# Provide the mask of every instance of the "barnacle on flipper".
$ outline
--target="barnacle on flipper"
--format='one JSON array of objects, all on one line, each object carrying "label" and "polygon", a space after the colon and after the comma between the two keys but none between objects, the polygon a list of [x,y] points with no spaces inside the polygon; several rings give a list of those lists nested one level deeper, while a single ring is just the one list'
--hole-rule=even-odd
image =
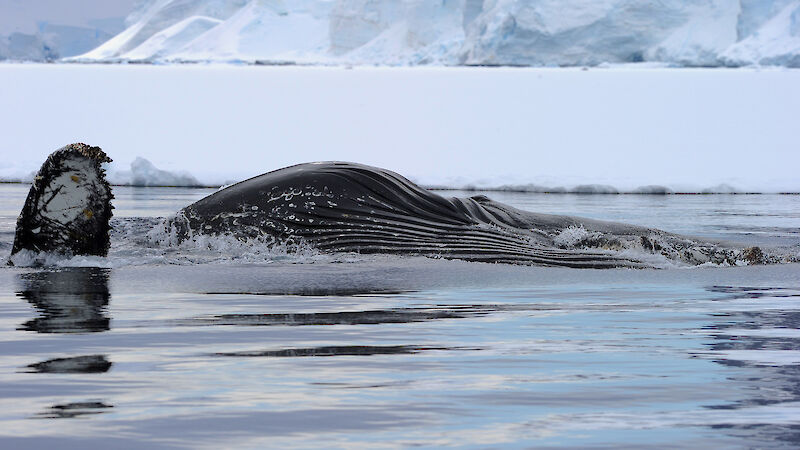
[{"label": "barnacle on flipper", "polygon": [[99,163],[109,163],[113,160],[99,147],[93,146],[83,143],[73,143],[59,150],[59,151],[68,150],[75,151],[86,157],[96,161]]}]

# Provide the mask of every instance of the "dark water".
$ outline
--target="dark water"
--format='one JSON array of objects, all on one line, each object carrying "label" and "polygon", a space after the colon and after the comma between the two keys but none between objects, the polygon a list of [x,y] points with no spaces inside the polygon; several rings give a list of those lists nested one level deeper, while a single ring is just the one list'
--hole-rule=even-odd
[{"label": "dark water", "polygon": [[[0,277],[0,448],[344,447],[576,447],[795,448],[800,439],[800,265],[654,270],[585,270],[507,266],[414,258],[300,255],[254,252],[218,245],[203,249],[150,249],[140,254],[133,249],[138,231],[117,234],[110,259],[66,263],[109,267],[1,268]],[[525,209],[627,221],[693,235],[799,250],[800,196],[595,196],[523,194],[488,194]],[[130,217],[162,216],[208,193],[193,189],[116,189],[118,226],[139,224]],[[27,190],[26,186],[0,186],[0,251],[9,252],[14,223]]]}]

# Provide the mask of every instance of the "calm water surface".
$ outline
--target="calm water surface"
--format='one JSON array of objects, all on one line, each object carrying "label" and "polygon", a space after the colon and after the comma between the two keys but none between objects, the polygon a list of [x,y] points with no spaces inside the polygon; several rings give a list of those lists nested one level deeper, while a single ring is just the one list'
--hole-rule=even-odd
[{"label": "calm water surface", "polygon": [[[109,267],[0,268],[0,448],[36,448],[403,447],[407,446],[520,447],[575,447],[796,448],[800,441],[800,265],[656,270],[584,270],[509,266],[413,258],[344,256],[331,259],[266,253],[261,260],[232,258],[201,264],[188,255],[136,264],[126,242],[113,242]],[[680,196],[487,194],[523,209],[631,222],[709,238],[800,250],[800,196],[742,195]],[[116,188],[115,218],[165,216],[208,194],[209,190]],[[7,256],[27,186],[0,184],[0,256]]]}]

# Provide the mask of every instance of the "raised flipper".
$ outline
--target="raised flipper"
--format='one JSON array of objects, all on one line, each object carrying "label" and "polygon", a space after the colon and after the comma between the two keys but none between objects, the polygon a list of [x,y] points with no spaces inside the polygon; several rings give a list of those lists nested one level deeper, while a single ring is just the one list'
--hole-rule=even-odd
[{"label": "raised flipper", "polygon": [[94,147],[81,143],[76,143],[64,147],[52,153],[44,163],[35,178],[17,223],[15,238],[11,254],[15,254],[23,250],[58,253],[72,255],[92,255],[105,256],[109,248],[109,221],[112,215],[112,193],[101,164],[112,161],[99,147]]}]

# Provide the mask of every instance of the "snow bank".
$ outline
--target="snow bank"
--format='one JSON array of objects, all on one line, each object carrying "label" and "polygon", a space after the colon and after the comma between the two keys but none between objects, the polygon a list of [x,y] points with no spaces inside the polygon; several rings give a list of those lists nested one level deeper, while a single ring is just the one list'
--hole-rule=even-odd
[{"label": "snow bank", "polygon": [[325,160],[352,161],[391,169],[423,185],[537,191],[701,192],[705,190],[748,192],[800,192],[796,110],[800,102],[800,71],[780,69],[729,69],[427,68],[365,68],[219,65],[70,65],[0,64],[0,96],[7,107],[0,109],[0,176],[35,172],[50,152],[72,141],[99,145],[115,160],[109,171],[128,170],[138,156],[167,172],[189,171],[202,185],[220,185],[297,163]]},{"label": "snow bank", "polygon": [[800,67],[800,0],[666,0],[655,2],[636,0],[301,0],[287,2],[272,0],[148,0],[128,18],[129,28],[99,47],[76,59],[84,61],[223,61],[401,65],[434,64],[565,66],[639,62],[653,62],[684,66],[732,66],[756,64]]}]

